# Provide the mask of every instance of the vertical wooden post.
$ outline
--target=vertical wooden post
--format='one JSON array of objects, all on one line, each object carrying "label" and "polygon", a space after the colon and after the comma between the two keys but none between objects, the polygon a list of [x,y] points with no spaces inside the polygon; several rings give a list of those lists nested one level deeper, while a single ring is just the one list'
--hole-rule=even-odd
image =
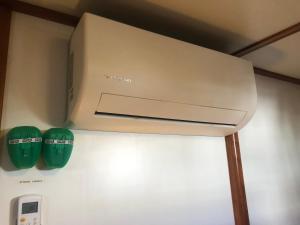
[{"label": "vertical wooden post", "polygon": [[7,61],[8,54],[9,36],[10,31],[11,15],[11,11],[9,8],[0,5],[0,125],[1,127],[2,114],[4,91],[6,75]]},{"label": "vertical wooden post", "polygon": [[247,204],[245,189],[244,182],[242,164],[241,159],[239,142],[238,133],[234,133],[236,134],[230,135],[225,137],[227,156],[229,172],[230,181],[232,198],[233,209],[234,213],[235,225],[250,225],[249,218]]}]

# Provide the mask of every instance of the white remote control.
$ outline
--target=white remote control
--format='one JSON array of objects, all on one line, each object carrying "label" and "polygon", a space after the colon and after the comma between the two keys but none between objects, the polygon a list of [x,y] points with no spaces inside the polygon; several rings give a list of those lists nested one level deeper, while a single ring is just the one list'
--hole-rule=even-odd
[{"label": "white remote control", "polygon": [[19,197],[17,205],[17,220],[16,224],[19,225],[41,225],[41,211],[42,197],[39,195],[26,195]]}]

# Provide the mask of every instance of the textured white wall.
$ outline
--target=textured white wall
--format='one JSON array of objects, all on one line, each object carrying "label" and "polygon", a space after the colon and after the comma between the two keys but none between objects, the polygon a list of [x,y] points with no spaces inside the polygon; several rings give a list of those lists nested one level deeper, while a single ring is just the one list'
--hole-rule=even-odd
[{"label": "textured white wall", "polygon": [[240,132],[240,140],[246,190],[248,201],[248,205],[251,223],[253,225],[300,225],[300,119],[300,86],[268,78],[257,76],[258,102],[258,106],[257,111],[250,123]]},{"label": "textured white wall", "polygon": [[[230,225],[234,224],[232,210],[224,138],[218,138],[148,135],[79,131],[75,131],[75,143],[74,150],[69,163],[65,168],[57,170],[44,170],[41,163],[35,168],[27,170],[15,171],[9,161],[4,142],[1,153],[0,164],[0,225],[9,225],[11,199],[24,194],[35,193],[44,195],[44,225],[97,225]],[[65,104],[65,79],[68,41],[72,32],[72,28],[21,14],[13,14],[9,55],[8,73],[5,93],[2,129],[9,129],[15,126],[26,125],[34,125],[44,130],[54,126],[60,126],[64,120]],[[33,181],[34,179],[42,182],[23,184],[19,181]]]}]

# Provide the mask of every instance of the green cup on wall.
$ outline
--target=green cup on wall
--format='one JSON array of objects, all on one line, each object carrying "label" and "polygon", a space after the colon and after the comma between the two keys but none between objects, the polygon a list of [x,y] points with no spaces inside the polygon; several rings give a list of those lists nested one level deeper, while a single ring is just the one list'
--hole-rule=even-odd
[{"label": "green cup on wall", "polygon": [[38,128],[31,126],[23,126],[19,127],[16,127],[10,130],[7,135],[7,141],[8,153],[12,162],[16,168],[21,169],[25,169],[33,167],[37,162],[39,158],[42,146],[42,137],[41,132]]},{"label": "green cup on wall", "polygon": [[72,132],[70,130],[62,128],[54,128],[47,130],[43,137],[43,155],[45,163],[47,168],[51,169],[56,168],[61,168],[65,166],[69,160],[70,157],[72,152],[73,146],[74,136]]}]

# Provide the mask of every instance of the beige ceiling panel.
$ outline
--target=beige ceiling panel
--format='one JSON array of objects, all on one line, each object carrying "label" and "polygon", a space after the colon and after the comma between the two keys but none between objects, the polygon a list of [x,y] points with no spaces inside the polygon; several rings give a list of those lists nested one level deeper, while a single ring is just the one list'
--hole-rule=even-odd
[{"label": "beige ceiling panel", "polygon": [[243,57],[244,58],[253,62],[254,65],[261,68],[293,77],[300,78],[300,32],[285,38],[270,45],[255,51]]},{"label": "beige ceiling panel", "polygon": [[[198,43],[190,38],[185,38],[189,41],[225,52],[231,52],[279,31],[300,21],[300,0],[253,0],[249,1],[243,0],[143,0],[76,0],[23,0],[23,1],[74,15],[81,15],[85,10],[114,18],[132,17],[126,21],[136,21],[132,24],[144,24],[148,23],[150,27],[157,27],[153,31],[165,30],[169,33],[174,33],[174,37],[182,38],[175,33],[181,33],[192,36],[196,36],[195,39],[202,39]],[[167,30],[168,26],[171,29]]]},{"label": "beige ceiling panel", "polygon": [[204,21],[209,24],[233,33],[235,33],[253,40],[258,40],[283,29],[300,21],[300,0],[253,0],[249,1],[241,0],[181,0],[148,0],[146,1],[191,17],[200,21]]}]

